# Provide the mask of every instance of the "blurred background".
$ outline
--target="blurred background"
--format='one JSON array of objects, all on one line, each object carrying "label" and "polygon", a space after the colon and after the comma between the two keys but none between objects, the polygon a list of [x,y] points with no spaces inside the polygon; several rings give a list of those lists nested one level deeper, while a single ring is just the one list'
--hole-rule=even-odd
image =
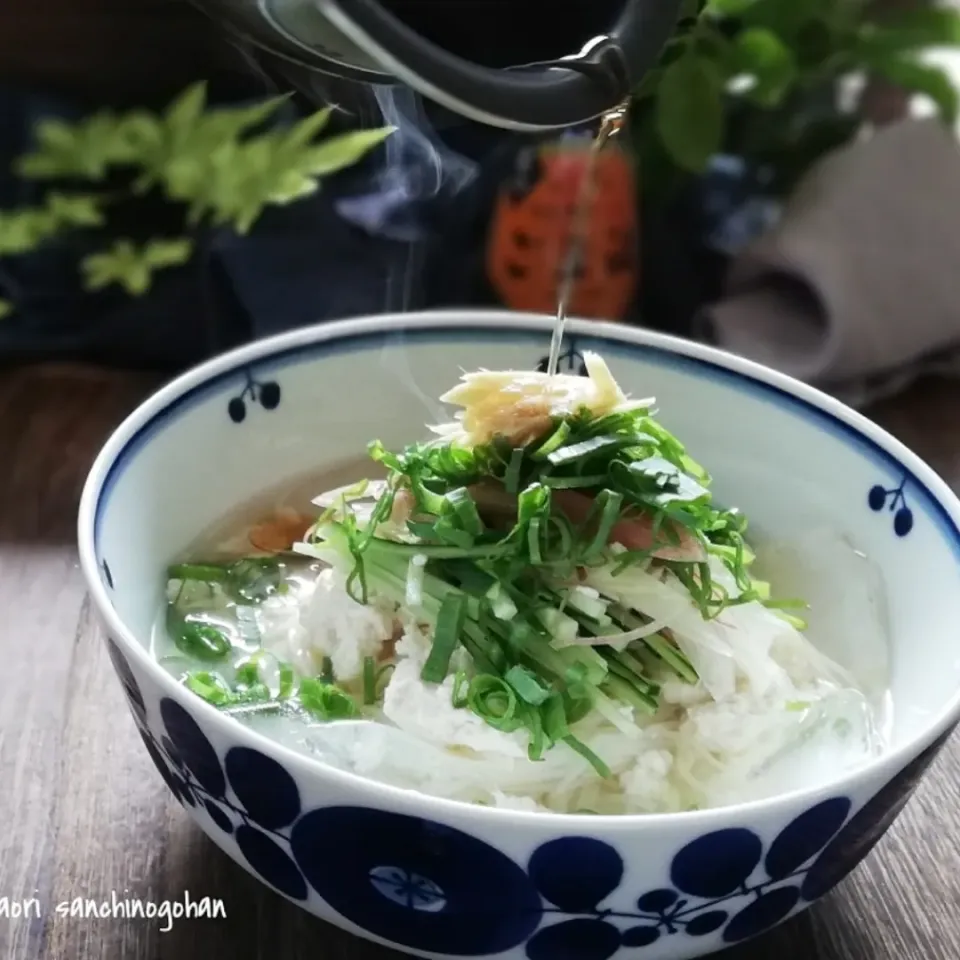
[{"label": "blurred background", "polygon": [[[0,22],[0,362],[64,359],[170,372],[252,338],[318,321],[373,312],[470,305],[551,312],[592,128],[534,137],[497,130],[458,117],[399,85],[358,97],[354,84],[296,78],[297,96],[259,107],[294,87],[290,74],[232,42],[206,15],[181,0],[4,0]],[[960,339],[955,266],[960,255],[960,168],[956,148],[960,22],[953,4],[919,0],[713,0],[689,4],[657,67],[634,92],[627,126],[599,162],[597,189],[571,312],[703,339],[772,364],[861,403],[899,390],[926,371],[953,373]],[[273,162],[242,146],[261,129],[285,128],[314,116],[317,141],[340,138],[324,174],[263,186],[254,165]],[[520,26],[520,2],[470,0],[463,15],[487,26],[506,63],[522,55],[518,34],[546,50],[569,42],[570,23],[533,2]],[[202,146],[203,120],[227,115],[230,159],[210,174]],[[171,104],[197,138],[158,160],[158,135]],[[141,175],[120,176],[124,162]],[[335,107],[321,123],[315,111]]]}]

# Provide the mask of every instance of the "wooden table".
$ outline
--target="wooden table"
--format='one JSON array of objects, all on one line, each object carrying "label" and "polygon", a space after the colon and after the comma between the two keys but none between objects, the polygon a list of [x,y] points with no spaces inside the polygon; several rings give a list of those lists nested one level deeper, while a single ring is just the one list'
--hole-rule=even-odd
[{"label": "wooden table", "polygon": [[[262,887],[209,842],[173,799],[140,743],[93,619],[76,557],[74,523],[83,478],[102,440],[151,385],[147,378],[73,368],[38,368],[0,374],[0,901],[0,957],[15,960],[291,960],[345,957],[386,958],[390,952],[364,943],[319,922]],[[864,865],[821,904],[758,941],[724,954],[725,960],[941,960],[960,957],[960,739],[946,748],[898,822]],[[960,435],[955,428],[960,385],[931,382],[871,413],[955,484],[960,484]],[[223,899],[227,919],[180,920],[166,933],[148,919],[76,919],[57,915],[57,905],[81,897],[109,899],[111,893],[148,902],[183,901],[184,891]],[[27,898],[39,904],[28,919],[2,915]]]}]

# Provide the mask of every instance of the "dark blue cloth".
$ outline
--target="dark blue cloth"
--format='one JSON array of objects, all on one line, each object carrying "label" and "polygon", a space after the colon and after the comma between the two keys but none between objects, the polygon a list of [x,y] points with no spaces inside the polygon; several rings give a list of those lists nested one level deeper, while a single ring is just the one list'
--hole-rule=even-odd
[{"label": "dark blue cloth", "polygon": [[[148,296],[133,299],[117,287],[93,294],[80,288],[79,259],[105,242],[75,237],[27,256],[0,259],[0,298],[16,303],[15,314],[0,322],[0,363],[47,359],[79,359],[133,368],[177,370],[249,340],[313,323],[366,314],[448,306],[494,306],[498,303],[485,278],[484,255],[490,215],[498,191],[515,169],[517,152],[531,141],[486,128],[399,96],[390,107],[401,130],[359,165],[324,180],[319,194],[288,206],[268,208],[246,238],[225,229],[200,238],[200,251],[187,266],[158,272]],[[642,288],[636,308],[642,325],[688,336],[695,313],[719,293],[729,256],[709,240],[739,238],[757,219],[744,217],[752,196],[736,176],[724,171],[688,188],[668,206],[642,203]],[[79,107],[31,93],[0,89],[0,210],[41,202],[37,186],[12,174],[11,161],[31,147],[31,131],[42,117],[79,117]],[[134,217],[138,241],[178,230],[165,203]],[[286,120],[296,119],[297,108],[290,104]]]},{"label": "dark blue cloth", "polygon": [[[81,290],[78,260],[94,247],[75,238],[26,256],[0,259],[0,298],[15,302],[15,313],[0,324],[0,362],[45,359],[83,359],[135,368],[177,369],[251,339],[321,321],[382,311],[493,302],[482,274],[482,239],[497,184],[515,149],[512,139],[461,124],[452,129],[450,150],[464,176],[424,184],[421,169],[423,145],[390,146],[401,152],[388,158],[381,153],[325,181],[319,194],[288,206],[268,209],[245,238],[224,229],[201,239],[200,252],[187,266],[158,272],[148,296],[133,299],[117,288],[94,294]],[[75,118],[79,112],[70,105],[29,93],[0,90],[0,211],[41,201],[35,185],[12,174],[11,160],[30,149],[33,125],[43,117]],[[157,225],[146,220],[141,241],[158,232],[167,211],[155,210]]]}]

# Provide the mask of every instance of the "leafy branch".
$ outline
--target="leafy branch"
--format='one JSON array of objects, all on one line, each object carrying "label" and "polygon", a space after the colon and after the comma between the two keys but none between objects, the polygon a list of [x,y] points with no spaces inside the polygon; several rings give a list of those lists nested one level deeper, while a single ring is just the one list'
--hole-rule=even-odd
[{"label": "leafy branch", "polygon": [[836,107],[836,89],[842,78],[862,74],[884,77],[912,94],[923,94],[932,100],[945,124],[954,124],[960,111],[960,97],[948,73],[922,59],[928,48],[960,45],[960,11],[934,5],[898,13],[879,13],[869,0],[688,0],[677,31],[665,49],[658,64],[635,92],[633,107],[635,136],[645,187],[654,196],[668,191],[672,185],[704,171],[713,156],[722,150],[772,168],[775,189],[786,192],[817,158],[855,136],[861,118],[844,114]]},{"label": "leafy branch", "polygon": [[[80,262],[84,288],[91,291],[117,284],[133,296],[148,292],[156,271],[187,263],[193,254],[196,234],[205,228],[229,228],[245,236],[267,207],[291,204],[320,190],[320,178],[353,165],[394,131],[391,127],[355,131],[318,140],[331,116],[327,107],[288,127],[270,123],[287,98],[279,96],[251,106],[208,108],[205,84],[190,86],[159,116],[140,109],[120,114],[101,111],[72,124],[59,120],[43,120],[36,128],[36,150],[16,160],[14,169],[25,179],[52,185],[39,205],[0,212],[0,258],[31,253],[46,243],[78,231],[105,231],[128,204],[157,195],[176,206],[182,216],[182,234],[153,239],[139,245],[129,238],[117,239],[100,251],[87,254]],[[12,305],[0,300],[0,318],[12,312]]]}]

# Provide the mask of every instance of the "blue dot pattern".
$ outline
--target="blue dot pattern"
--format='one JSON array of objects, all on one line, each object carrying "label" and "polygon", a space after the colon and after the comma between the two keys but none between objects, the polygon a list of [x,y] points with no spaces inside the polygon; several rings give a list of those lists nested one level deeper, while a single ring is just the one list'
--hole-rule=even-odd
[{"label": "blue dot pattern", "polygon": [[[315,895],[360,929],[404,948],[464,957],[500,953],[522,945],[529,960],[609,960],[617,955],[632,956],[668,937],[716,937],[733,945],[771,929],[804,903],[823,897],[862,860],[906,804],[923,773],[954,730],[948,730],[854,813],[849,797],[834,796],[804,811],[767,843],[747,826],[715,831],[697,837],[675,853],[661,885],[647,891],[624,890],[625,863],[614,846],[591,837],[567,836],[542,844],[523,865],[483,841],[445,825],[377,809],[343,806],[304,810],[296,780],[280,763],[252,748],[234,747],[221,758],[189,711],[169,697],[160,701],[158,734],[150,729],[145,702],[137,680],[116,643],[108,638],[108,651],[150,758],[177,801],[205,816],[212,828],[232,837],[251,871],[288,898],[302,902]],[[865,497],[870,511],[890,514],[894,535],[903,539],[913,530],[914,516],[906,497],[907,476],[893,487],[875,483]],[[247,420],[251,402],[267,412],[277,409],[283,396],[279,383],[259,380],[247,369],[241,391],[228,400],[227,417],[237,425]],[[586,376],[586,364],[572,337],[560,359],[560,370]],[[615,895],[628,895],[630,910],[619,910],[606,904]],[[113,588],[113,573],[103,560],[104,583]]]},{"label": "blue dot pattern", "polygon": [[[613,845],[588,836],[566,836],[535,848],[526,864],[520,864],[486,842],[447,825],[374,808],[335,806],[304,810],[296,781],[278,761],[248,747],[232,747],[222,760],[190,712],[170,698],[161,699],[159,736],[148,727],[143,696],[120,650],[111,641],[109,654],[123,683],[146,750],[177,801],[205,815],[211,828],[232,836],[251,871],[290,900],[303,902],[315,895],[359,929],[403,948],[462,957],[496,954],[521,946],[529,960],[607,960],[632,957],[668,937],[718,937],[720,944],[737,944],[773,928],[805,903],[823,896],[861,861],[905,805],[923,773],[954,730],[948,730],[854,813],[849,797],[833,796],[802,812],[767,843],[745,826],[702,834],[676,852],[661,886],[639,891],[624,889],[625,863]],[[628,895],[629,910],[609,906],[612,895]]]},{"label": "blue dot pattern", "polygon": [[905,488],[908,476],[904,475],[897,487],[887,488],[881,484],[873,485],[868,492],[867,503],[870,509],[878,514],[886,509],[892,516],[892,526],[894,534],[899,538],[906,537],[912,530],[914,526],[914,515],[906,499]]},{"label": "blue dot pattern", "polygon": [[248,369],[244,371],[244,385],[240,393],[230,398],[227,405],[227,413],[230,420],[236,424],[243,423],[247,418],[249,403],[259,404],[264,411],[273,411],[279,407],[282,395],[281,386],[275,381],[260,381],[255,378],[252,370]]},{"label": "blue dot pattern", "polygon": [[305,814],[295,825],[291,834],[292,853],[312,888],[335,910],[365,930],[404,947],[459,956],[478,956],[498,953],[524,942],[540,923],[543,905],[526,871],[494,847],[456,829],[420,819],[381,810],[346,806],[322,808]]}]

